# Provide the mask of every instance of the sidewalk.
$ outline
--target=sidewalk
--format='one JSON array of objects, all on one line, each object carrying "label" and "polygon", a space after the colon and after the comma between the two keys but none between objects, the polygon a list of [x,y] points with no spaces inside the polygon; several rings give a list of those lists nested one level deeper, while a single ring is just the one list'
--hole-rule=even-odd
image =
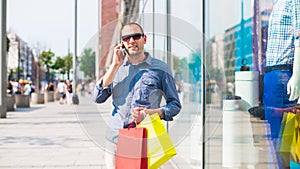
[{"label": "sidewalk", "polygon": [[[106,169],[104,158],[104,145],[107,122],[111,115],[112,106],[110,99],[103,104],[94,104],[91,100],[89,96],[79,98],[80,104],[75,106],[73,105],[60,105],[58,101],[39,105],[31,105],[31,108],[17,108],[16,111],[8,112],[6,119],[0,119],[0,168],[11,169]],[[161,167],[161,169],[170,169],[201,168],[202,162],[202,132],[203,128],[201,124],[200,113],[200,105],[195,103],[183,103],[183,107],[181,113],[176,117],[174,121],[169,123],[169,132],[178,154]],[[230,113],[236,114],[235,125],[240,128],[237,139],[231,152],[239,152],[234,157],[242,155],[239,149],[251,146],[253,150],[257,152],[257,161],[249,161],[249,159],[242,159],[236,163],[242,166],[250,166],[250,168],[266,168],[274,162],[268,156],[269,140],[266,140],[264,129],[267,128],[265,122],[249,116],[249,112],[235,111]],[[222,122],[223,114],[227,117],[216,105],[206,110],[206,118],[205,126],[206,136],[205,140],[206,144],[206,167],[211,168],[221,168],[224,161],[222,157],[222,152],[224,149],[222,142],[224,125]],[[230,162],[234,163],[235,159],[229,159]]]},{"label": "sidewalk", "polygon": [[105,169],[104,152],[97,144],[91,140],[83,130],[78,118],[78,114],[83,114],[87,112],[90,114],[97,113],[97,106],[91,102],[89,97],[87,96],[84,98],[80,98],[80,106],[66,105],[60,105],[57,101],[39,105],[31,105],[31,108],[17,108],[16,111],[8,112],[6,119],[0,119],[0,131],[1,135],[0,142],[0,168],[10,169],[8,168],[29,169],[27,168],[41,169]]}]

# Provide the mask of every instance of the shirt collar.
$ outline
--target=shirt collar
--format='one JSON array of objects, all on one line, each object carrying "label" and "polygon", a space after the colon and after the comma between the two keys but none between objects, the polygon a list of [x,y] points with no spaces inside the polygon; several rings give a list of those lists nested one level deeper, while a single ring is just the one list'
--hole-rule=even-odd
[{"label": "shirt collar", "polygon": [[[143,62],[139,63],[138,65],[145,63],[149,65],[152,65],[152,61],[153,59],[149,53],[147,52],[145,52],[146,58]],[[129,61],[127,56],[126,59],[124,63],[124,66],[127,66],[132,65]]]}]

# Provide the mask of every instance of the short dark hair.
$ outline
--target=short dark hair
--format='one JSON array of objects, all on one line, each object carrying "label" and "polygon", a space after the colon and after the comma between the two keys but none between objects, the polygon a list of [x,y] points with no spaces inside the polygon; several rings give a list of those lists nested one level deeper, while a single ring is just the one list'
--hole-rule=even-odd
[{"label": "short dark hair", "polygon": [[144,33],[142,26],[140,24],[133,22],[129,22],[131,23],[128,23],[124,25],[123,24],[122,31],[124,27],[127,26],[135,25],[138,26],[141,31],[141,33]]}]

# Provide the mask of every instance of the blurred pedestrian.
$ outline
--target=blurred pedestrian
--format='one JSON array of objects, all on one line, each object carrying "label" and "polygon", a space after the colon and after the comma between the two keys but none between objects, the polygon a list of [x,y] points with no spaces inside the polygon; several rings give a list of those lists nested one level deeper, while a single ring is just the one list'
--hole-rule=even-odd
[{"label": "blurred pedestrian", "polygon": [[57,86],[56,92],[59,94],[60,100],[59,99],[60,104],[64,104],[64,101],[66,97],[66,93],[67,87],[63,80],[59,80],[59,82]]},{"label": "blurred pedestrian", "polygon": [[66,84],[67,88],[66,97],[67,104],[72,104],[72,100],[73,92],[72,83],[68,80],[66,80]]}]

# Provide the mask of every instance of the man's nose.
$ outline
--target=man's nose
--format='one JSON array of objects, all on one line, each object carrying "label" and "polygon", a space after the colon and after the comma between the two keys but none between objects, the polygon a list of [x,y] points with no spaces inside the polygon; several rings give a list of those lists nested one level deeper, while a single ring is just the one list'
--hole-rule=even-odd
[{"label": "man's nose", "polygon": [[130,37],[129,42],[133,42],[136,41],[132,38],[134,37]]}]

